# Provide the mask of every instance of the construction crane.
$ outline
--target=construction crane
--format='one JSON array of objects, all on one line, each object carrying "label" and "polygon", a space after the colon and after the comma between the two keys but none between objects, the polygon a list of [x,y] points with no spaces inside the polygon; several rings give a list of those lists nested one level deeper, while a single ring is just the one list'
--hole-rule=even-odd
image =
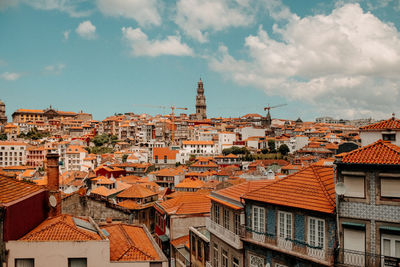
[{"label": "construction crane", "polygon": [[154,108],[166,109],[170,108],[171,110],[171,125],[172,123],[171,132],[171,143],[174,144],[175,144],[175,109],[186,110],[188,110],[188,108],[184,107],[177,107],[173,105],[169,106],[161,106],[142,104],[134,104],[134,106],[140,106]]},{"label": "construction crane", "polygon": [[267,107],[264,107],[264,111],[268,110],[266,117],[266,126],[270,127],[272,121],[270,113],[270,109],[276,108],[288,105],[285,103],[286,104],[281,104],[273,106],[268,105]]}]

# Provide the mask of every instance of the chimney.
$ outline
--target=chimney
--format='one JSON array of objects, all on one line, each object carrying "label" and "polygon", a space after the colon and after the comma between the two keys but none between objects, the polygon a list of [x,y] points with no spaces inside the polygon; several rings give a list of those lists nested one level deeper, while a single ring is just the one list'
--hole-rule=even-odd
[{"label": "chimney", "polygon": [[46,156],[47,160],[47,187],[49,191],[49,198],[48,202],[49,206],[49,212],[48,217],[54,217],[61,214],[61,196],[59,190],[59,155],[56,153],[52,153],[49,151]]}]

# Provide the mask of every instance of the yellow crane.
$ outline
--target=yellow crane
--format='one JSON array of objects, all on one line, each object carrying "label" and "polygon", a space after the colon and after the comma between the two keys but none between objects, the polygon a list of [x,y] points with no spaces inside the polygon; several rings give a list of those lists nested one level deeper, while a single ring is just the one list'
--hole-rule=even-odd
[{"label": "yellow crane", "polygon": [[166,109],[170,108],[171,110],[171,125],[172,123],[171,132],[171,143],[174,144],[175,144],[175,109],[186,110],[188,110],[188,108],[184,107],[177,107],[173,105],[169,106],[159,106],[155,105],[139,104],[134,104],[134,106],[138,106],[154,108]]}]

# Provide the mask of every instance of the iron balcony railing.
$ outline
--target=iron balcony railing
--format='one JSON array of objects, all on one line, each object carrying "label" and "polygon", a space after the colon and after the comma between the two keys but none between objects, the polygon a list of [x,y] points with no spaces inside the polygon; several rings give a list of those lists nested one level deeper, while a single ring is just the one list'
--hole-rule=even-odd
[{"label": "iron balcony railing", "polygon": [[274,249],[281,251],[284,251],[288,254],[306,259],[320,263],[324,265],[333,265],[334,261],[334,250],[330,249],[313,246],[305,242],[287,238],[282,238],[274,234],[263,232],[254,231],[254,230],[248,227],[245,227],[244,234],[242,239],[247,241],[254,242],[258,244],[264,245],[269,248]]},{"label": "iron balcony railing", "polygon": [[344,249],[338,249],[337,252],[336,261],[336,265],[340,266],[363,267],[396,267],[400,266],[400,258],[393,257],[370,253],[359,251],[350,250]]}]

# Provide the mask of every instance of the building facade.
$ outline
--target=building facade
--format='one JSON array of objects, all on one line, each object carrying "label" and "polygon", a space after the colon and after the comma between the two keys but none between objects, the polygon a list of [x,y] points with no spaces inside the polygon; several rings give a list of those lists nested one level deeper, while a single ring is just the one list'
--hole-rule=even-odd
[{"label": "building facade", "polygon": [[387,141],[380,140],[372,144],[352,151],[342,156],[336,161],[337,169],[337,181],[344,184],[344,194],[340,195],[337,208],[338,212],[338,227],[339,231],[338,238],[339,243],[338,266],[399,266],[400,260],[400,148]]}]

